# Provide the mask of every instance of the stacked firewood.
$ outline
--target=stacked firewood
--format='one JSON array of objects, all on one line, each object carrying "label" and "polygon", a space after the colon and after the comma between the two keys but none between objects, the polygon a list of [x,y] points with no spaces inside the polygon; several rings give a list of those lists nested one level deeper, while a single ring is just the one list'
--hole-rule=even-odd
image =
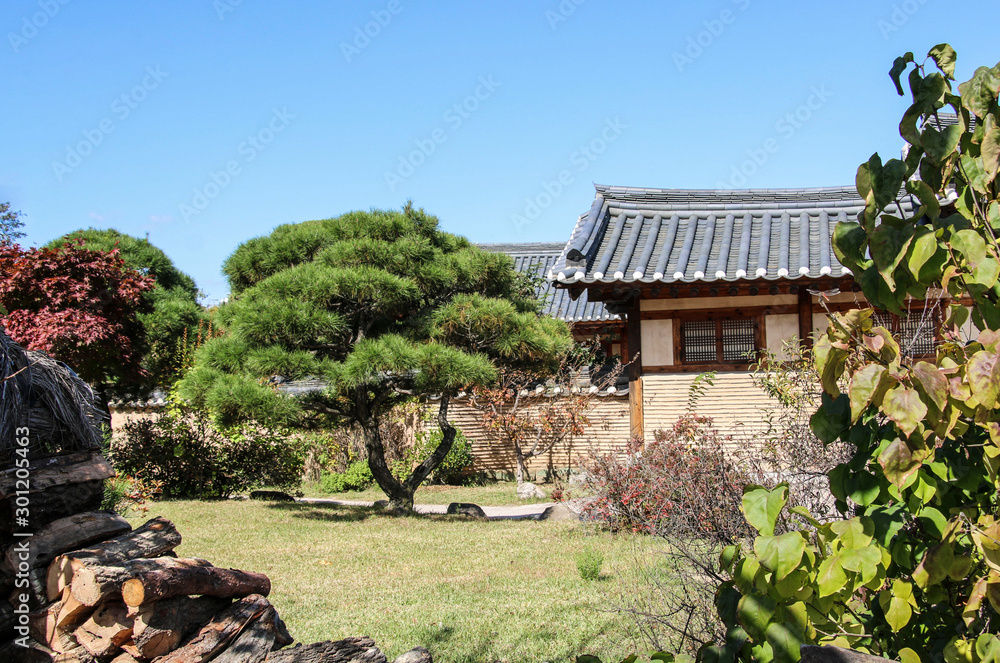
[{"label": "stacked firewood", "polygon": [[264,574],[216,567],[201,558],[178,558],[174,552],[182,537],[170,520],[155,518],[133,530],[127,521],[115,513],[94,510],[101,502],[100,484],[114,472],[98,453],[68,454],[30,464],[31,491],[28,495],[33,528],[31,536],[17,535],[25,529],[17,514],[17,478],[13,469],[0,475],[0,661],[14,663],[206,663],[385,663],[386,659],[370,638],[355,638],[289,647],[294,641],[268,599],[272,583]]}]

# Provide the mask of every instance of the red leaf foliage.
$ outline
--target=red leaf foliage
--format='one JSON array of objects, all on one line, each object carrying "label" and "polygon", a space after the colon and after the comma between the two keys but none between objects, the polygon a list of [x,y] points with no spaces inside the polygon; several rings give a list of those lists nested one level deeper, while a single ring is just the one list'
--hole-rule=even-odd
[{"label": "red leaf foliage", "polygon": [[26,349],[44,351],[69,365],[85,380],[93,384],[109,384],[133,382],[141,378],[142,328],[137,316],[143,306],[142,294],[153,288],[154,280],[128,268],[116,250],[108,252],[86,249],[80,244],[69,244],[57,249],[39,248],[25,250],[16,245],[0,245],[0,304],[10,313],[0,319],[8,334]]}]

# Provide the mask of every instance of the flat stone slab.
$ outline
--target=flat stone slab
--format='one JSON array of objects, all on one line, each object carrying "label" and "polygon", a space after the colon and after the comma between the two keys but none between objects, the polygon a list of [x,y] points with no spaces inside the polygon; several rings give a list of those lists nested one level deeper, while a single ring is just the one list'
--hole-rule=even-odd
[{"label": "flat stone slab", "polygon": [[[539,520],[547,508],[555,506],[556,502],[534,504],[502,506],[485,506],[481,507],[487,518],[491,520],[515,520],[519,519],[532,520]],[[341,500],[325,498],[298,498],[297,501],[302,503],[333,504],[347,506],[372,507],[375,503],[371,501],[361,501]],[[444,504],[414,504],[414,510],[419,514],[439,514],[443,515],[447,513],[448,505]]]}]

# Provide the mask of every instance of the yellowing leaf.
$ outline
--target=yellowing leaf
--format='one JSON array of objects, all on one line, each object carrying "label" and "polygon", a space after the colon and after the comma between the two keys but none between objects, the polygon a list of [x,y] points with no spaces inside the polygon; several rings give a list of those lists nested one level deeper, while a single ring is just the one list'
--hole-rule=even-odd
[{"label": "yellowing leaf", "polygon": [[898,386],[889,390],[884,397],[881,409],[889,418],[893,420],[904,434],[909,437],[927,414],[927,408],[915,389]]},{"label": "yellowing leaf", "polygon": [[976,400],[984,406],[991,409],[995,406],[1000,387],[1000,357],[997,353],[981,350],[972,356],[967,365],[967,374],[972,393]]},{"label": "yellowing leaf", "polygon": [[909,480],[921,465],[920,461],[914,457],[912,451],[905,441],[898,438],[891,442],[879,456],[878,461],[882,468],[886,478],[900,490],[907,485]]},{"label": "yellowing leaf", "polygon": [[872,401],[873,397],[879,389],[886,371],[885,367],[879,364],[868,364],[853,374],[849,388],[849,392],[851,411],[851,421],[856,422],[860,416]]}]

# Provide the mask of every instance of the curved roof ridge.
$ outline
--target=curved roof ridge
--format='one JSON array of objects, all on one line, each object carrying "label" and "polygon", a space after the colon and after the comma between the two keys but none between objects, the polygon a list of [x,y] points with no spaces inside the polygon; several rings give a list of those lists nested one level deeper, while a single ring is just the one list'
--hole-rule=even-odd
[{"label": "curved roof ridge", "polygon": [[615,199],[637,195],[646,198],[659,198],[665,201],[687,201],[703,199],[717,201],[721,198],[727,198],[733,200],[758,200],[775,196],[802,198],[829,197],[856,199],[861,199],[854,185],[788,188],[732,189],[676,189],[606,185],[594,183],[595,189],[606,198]]}]

